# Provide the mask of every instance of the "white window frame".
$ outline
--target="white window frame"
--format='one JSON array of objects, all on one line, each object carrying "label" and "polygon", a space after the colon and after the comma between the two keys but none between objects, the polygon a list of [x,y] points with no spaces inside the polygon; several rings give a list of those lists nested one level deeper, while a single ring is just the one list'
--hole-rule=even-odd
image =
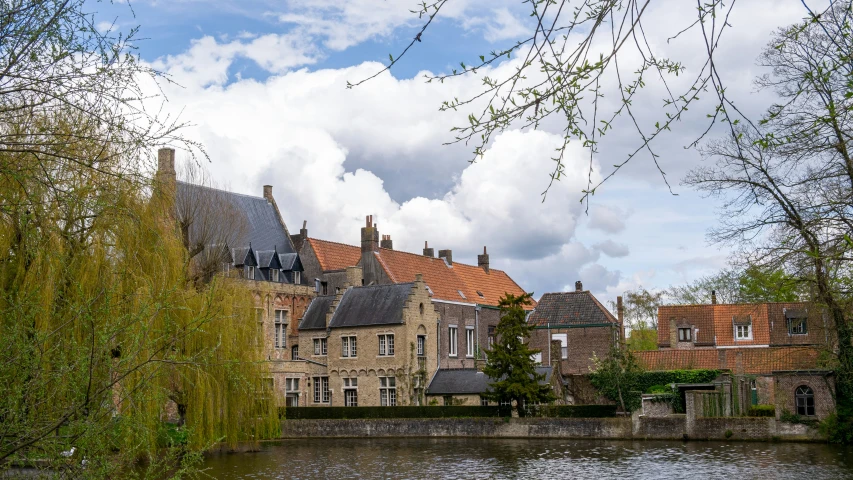
[{"label": "white window frame", "polygon": [[380,406],[396,406],[397,402],[396,385],[396,378],[392,376],[390,377],[379,377],[380,383]]},{"label": "white window frame", "polygon": [[[735,340],[753,340],[752,329],[752,324],[734,324],[734,330]],[[741,334],[743,328],[747,329],[746,330],[746,335]]]},{"label": "white window frame", "polygon": [[246,266],[247,271],[246,275],[247,279],[252,280],[256,279],[255,278],[255,267],[253,266]]},{"label": "white window frame", "polygon": [[[678,341],[681,342],[692,342],[693,340],[693,334],[692,327],[677,327],[678,329]],[[682,338],[682,332],[685,331],[688,333],[688,338]]]},{"label": "white window frame", "polygon": [[475,353],[475,332],[473,326],[466,326],[466,357],[473,358]]},{"label": "white window frame", "polygon": [[426,335],[418,335],[417,338],[416,342],[417,350],[417,357],[421,357],[425,356],[426,342]]},{"label": "white window frame", "polygon": [[455,325],[450,325],[448,328],[449,350],[449,357],[458,357],[458,327]]},{"label": "white window frame", "polygon": [[279,270],[277,269],[270,269],[270,278],[272,282],[278,282],[279,280]]},{"label": "white window frame", "polygon": [[329,376],[319,376],[317,377],[313,377],[313,397],[314,403],[330,403]]},{"label": "white window frame", "polygon": [[556,333],[551,336],[552,341],[555,340],[559,340],[561,343],[561,359],[568,359],[568,352],[567,333]]},{"label": "white window frame", "polygon": [[301,272],[299,271],[294,271],[293,274],[293,283],[296,284],[301,284]]},{"label": "white window frame", "polygon": [[313,338],[314,342],[314,356],[327,356],[327,339],[322,337]]},{"label": "white window frame", "polygon": [[277,349],[287,349],[287,343],[286,338],[287,332],[287,322],[286,322],[288,310],[276,309],[274,312],[274,347]]},{"label": "white window frame", "polygon": [[353,335],[346,335],[341,337],[341,342],[342,350],[341,354],[342,358],[357,358],[357,337]]},{"label": "white window frame", "polygon": [[379,349],[378,356],[387,357],[393,357],[395,352],[394,343],[394,334],[378,334],[379,345]]},{"label": "white window frame", "polygon": [[[344,406],[350,406],[354,407],[358,406],[358,381],[357,377],[348,377],[342,379],[342,389],[344,396]],[[347,398],[347,393],[355,395],[355,403],[350,405],[350,399]]]},{"label": "white window frame", "polygon": [[791,318],[787,319],[788,327],[788,335],[808,335],[808,318],[801,318]]}]

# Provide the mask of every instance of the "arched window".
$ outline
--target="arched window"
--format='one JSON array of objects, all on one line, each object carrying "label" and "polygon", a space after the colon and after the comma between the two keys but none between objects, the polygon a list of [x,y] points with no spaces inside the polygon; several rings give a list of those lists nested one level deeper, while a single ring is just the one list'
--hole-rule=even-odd
[{"label": "arched window", "polygon": [[795,393],[796,409],[798,415],[809,416],[815,416],[815,411],[814,394],[812,389],[809,387],[804,385],[797,387]]},{"label": "arched window", "polygon": [[294,345],[291,350],[291,360],[296,360],[298,356],[298,345]]}]

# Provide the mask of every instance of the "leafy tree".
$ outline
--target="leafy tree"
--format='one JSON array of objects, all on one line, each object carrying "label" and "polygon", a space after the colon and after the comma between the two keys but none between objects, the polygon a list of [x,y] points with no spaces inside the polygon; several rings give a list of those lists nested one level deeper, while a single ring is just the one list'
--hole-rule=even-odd
[{"label": "leafy tree", "polygon": [[617,402],[623,411],[629,413],[638,407],[635,402],[631,402],[628,393],[637,390],[640,385],[640,379],[643,369],[630,349],[614,344],[610,349],[606,358],[602,359],[596,356],[593,359],[594,366],[589,376],[591,384],[605,397]]},{"label": "leafy tree", "polygon": [[758,265],[749,265],[749,258],[743,261],[747,266],[742,269],[731,267],[724,269],[717,273],[703,277],[684,285],[672,286],[666,291],[666,303],[673,304],[709,304],[711,300],[711,291],[715,292],[718,303],[730,304],[739,303],[786,302],[800,301],[804,296],[801,292],[803,284],[782,269],[778,268],[768,270]]},{"label": "leafy tree", "polygon": [[799,290],[799,282],[781,269],[766,272],[757,266],[748,266],[740,277],[738,283],[738,293],[739,301],[745,303],[778,302],[794,302],[802,299]]},{"label": "leafy tree", "polygon": [[[630,347],[635,350],[657,350],[657,316],[658,308],[663,302],[665,292],[661,291],[657,292],[647,290],[640,285],[637,289],[628,291],[623,294],[623,309],[624,321],[629,331],[627,342]],[[614,302],[610,302],[611,311],[618,307]]]},{"label": "leafy tree", "polygon": [[501,320],[496,327],[497,341],[488,353],[484,373],[492,379],[491,388],[484,396],[492,401],[516,401],[518,416],[526,416],[525,403],[551,402],[556,399],[549,385],[541,384],[545,376],[536,372],[533,356],[540,351],[531,348],[523,341],[529,338],[531,327],[526,322],[526,314],[522,305],[529,305],[531,294],[515,295],[507,294],[498,301],[502,312]]},{"label": "leafy tree", "polygon": [[738,303],[739,297],[738,285],[740,277],[737,271],[732,268],[726,268],[715,274],[705,276],[684,285],[671,286],[667,291],[667,303],[684,305],[689,304],[711,304],[711,291],[715,293],[718,303]]}]

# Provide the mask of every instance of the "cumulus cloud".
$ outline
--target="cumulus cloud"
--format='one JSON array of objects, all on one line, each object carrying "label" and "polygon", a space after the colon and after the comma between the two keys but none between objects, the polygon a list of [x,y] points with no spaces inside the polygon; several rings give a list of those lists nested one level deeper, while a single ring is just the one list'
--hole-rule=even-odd
[{"label": "cumulus cloud", "polygon": [[614,234],[622,232],[625,228],[625,218],[629,216],[626,211],[617,207],[606,206],[598,204],[591,205],[589,216],[589,228],[595,229],[605,233]]},{"label": "cumulus cloud", "polygon": [[613,258],[624,257],[628,256],[630,254],[630,250],[628,246],[624,244],[618,243],[608,239],[602,242],[595,244],[594,247],[606,255]]}]

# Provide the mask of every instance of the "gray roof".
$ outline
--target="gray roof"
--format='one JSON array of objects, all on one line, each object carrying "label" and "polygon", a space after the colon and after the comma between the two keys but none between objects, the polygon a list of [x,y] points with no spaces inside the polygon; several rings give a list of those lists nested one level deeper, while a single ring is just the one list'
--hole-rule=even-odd
[{"label": "gray roof", "polygon": [[391,324],[401,324],[404,307],[415,283],[401,283],[399,284],[390,284],[355,287],[349,288],[344,294],[330,321],[330,327],[348,327]]},{"label": "gray roof", "polygon": [[528,323],[534,326],[559,325],[580,325],[618,323],[617,319],[588,291],[575,292],[546,293],[540,299],[535,309],[528,319]]},{"label": "gray roof", "polygon": [[249,253],[250,248],[235,248],[231,251],[234,265],[244,265]]},{"label": "gray roof", "polygon": [[[201,214],[212,215],[240,214],[245,222],[246,238],[230,238],[230,235],[225,235],[229,244],[233,246],[247,246],[251,243],[254,250],[260,251],[277,249],[279,253],[294,253],[295,251],[283,224],[280,220],[274,206],[264,198],[234,193],[186,183],[178,181],[176,188],[177,202],[187,201],[192,202],[208,202],[225,203],[219,208],[214,207],[200,209]],[[235,224],[235,220],[225,220],[222,225]],[[192,238],[194,229],[190,226],[191,243],[196,243]]]},{"label": "gray roof", "polygon": [[[487,392],[492,381],[486,374],[475,369],[443,369],[438,371],[429,386],[426,393],[430,395],[450,395],[479,394]],[[549,383],[552,371],[552,367],[544,366],[536,367],[537,374],[545,374],[545,379],[540,383],[545,384]]]},{"label": "gray roof", "polygon": [[283,270],[301,270],[301,262],[298,261],[298,255],[295,253],[289,253],[283,254],[279,253],[279,261]]},{"label": "gray roof", "polygon": [[298,326],[299,330],[322,329],[326,329],[326,316],[332,303],[335,301],[335,295],[329,295],[325,296],[318,296],[313,299],[306,310]]},{"label": "gray roof", "polygon": [[270,268],[275,254],[275,250],[267,250],[265,251],[255,251],[257,262],[259,267]]}]

